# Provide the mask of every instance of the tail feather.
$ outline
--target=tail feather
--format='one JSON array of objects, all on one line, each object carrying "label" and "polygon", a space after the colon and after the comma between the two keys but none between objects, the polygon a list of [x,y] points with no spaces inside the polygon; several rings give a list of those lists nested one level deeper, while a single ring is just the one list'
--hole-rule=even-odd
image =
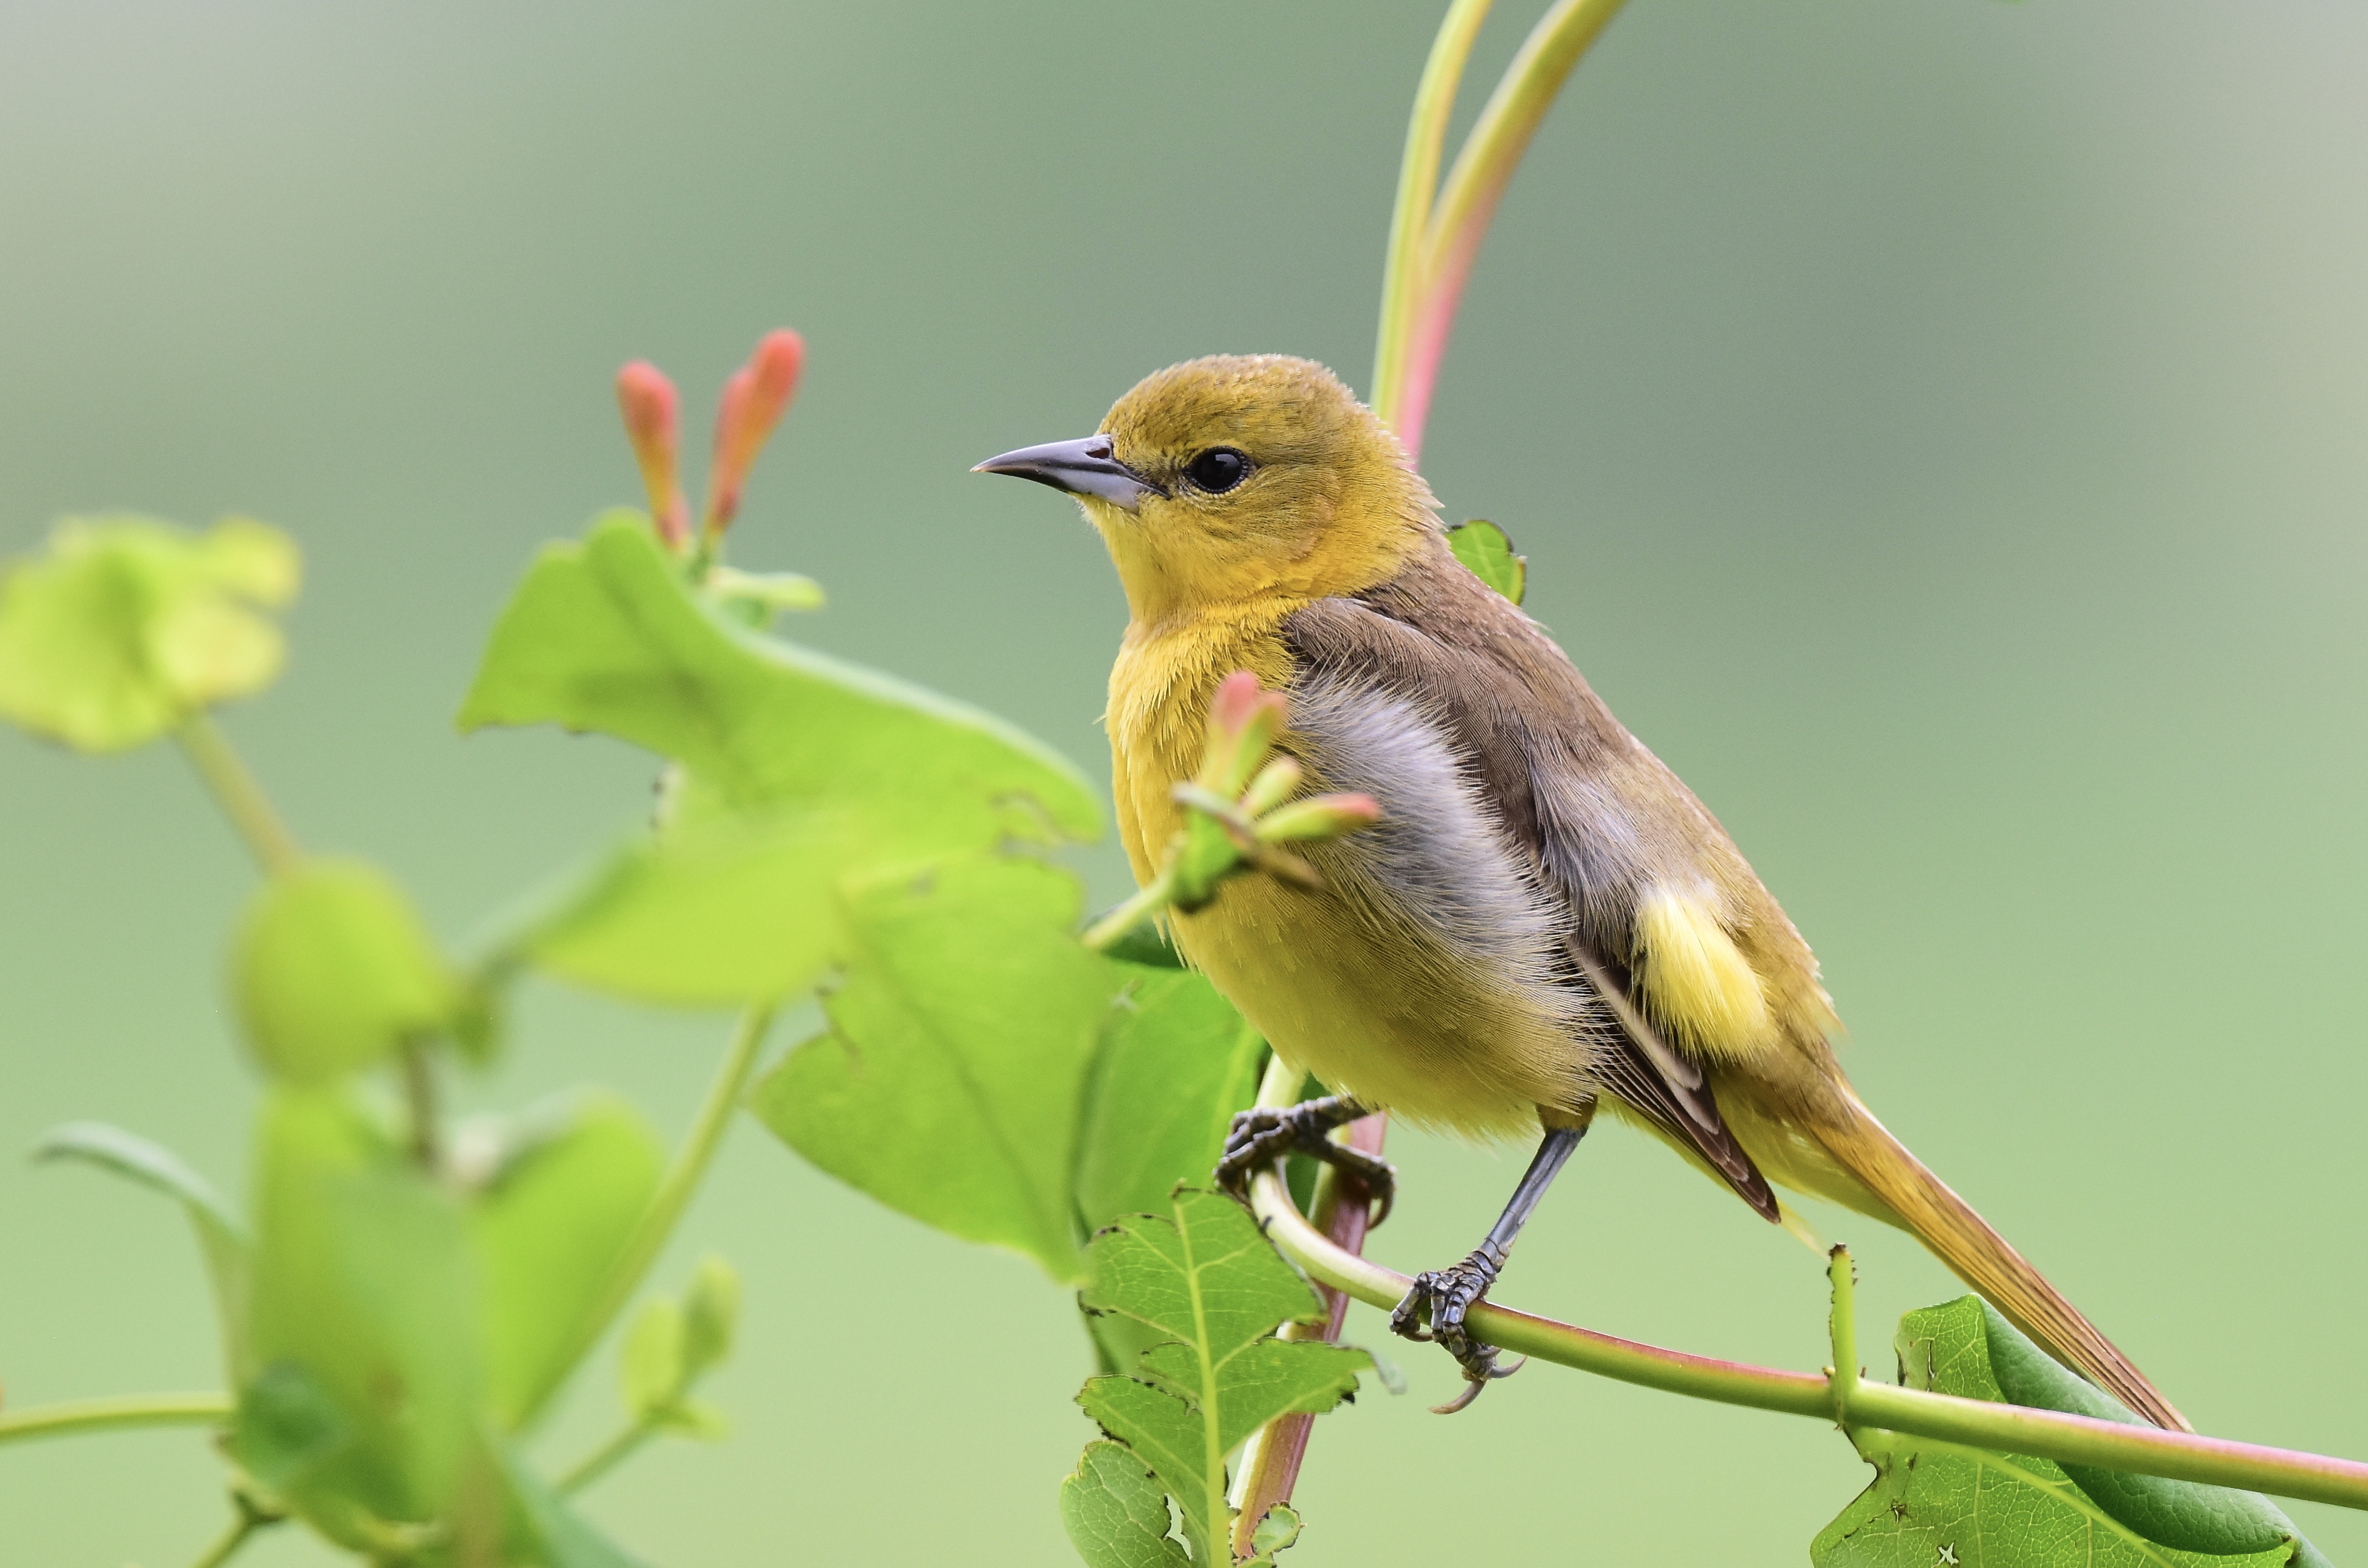
[{"label": "tail feather", "polygon": [[1816,1128],[1817,1142],[1949,1267],[2050,1354],[2095,1382],[2157,1426],[2192,1432],[2192,1426],[2135,1367],[1998,1233],[1896,1140],[1847,1087],[1840,1088],[1845,1119]]}]

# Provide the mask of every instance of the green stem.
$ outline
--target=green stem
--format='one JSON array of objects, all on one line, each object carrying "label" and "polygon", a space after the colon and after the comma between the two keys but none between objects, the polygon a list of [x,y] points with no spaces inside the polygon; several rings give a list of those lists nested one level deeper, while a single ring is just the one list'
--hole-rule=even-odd
[{"label": "green stem", "polygon": [[571,1494],[590,1484],[630,1456],[652,1436],[655,1429],[649,1423],[637,1421],[621,1429],[608,1441],[569,1471],[555,1483],[555,1490],[563,1495]]},{"label": "green stem", "polygon": [[1418,453],[1435,382],[1464,286],[1503,192],[1568,74],[1621,6],[1623,0],[1559,0],[1530,33],[1470,131],[1432,209],[1418,265],[1420,296],[1405,306],[1408,319],[1391,423],[1410,453]]},{"label": "green stem", "polygon": [[[1960,1443],[1975,1448],[2368,1509],[2368,1463],[1886,1385],[1747,1365],[1643,1345],[1487,1302],[1473,1307],[1468,1320],[1474,1336],[1514,1352],[1622,1381],[1688,1396]],[[1252,1179],[1252,1206],[1275,1243],[1314,1278],[1376,1306],[1394,1306],[1411,1283],[1406,1277],[1334,1246],[1300,1216],[1279,1176],[1269,1170]]]},{"label": "green stem", "polygon": [[302,858],[301,848],[252,774],[208,711],[199,710],[184,720],[175,733],[185,753],[257,862],[268,874],[279,875],[293,867]]},{"label": "green stem", "polygon": [[268,1526],[278,1523],[283,1516],[259,1512],[241,1499],[238,1517],[193,1564],[191,1568],[220,1568],[242,1549],[251,1537]]},{"label": "green stem", "polygon": [[1080,938],[1086,947],[1102,952],[1136,926],[1156,916],[1167,905],[1172,896],[1173,878],[1169,869],[1163,869],[1153,882],[1142,888],[1095,923]]},{"label": "green stem", "polygon": [[227,1419],[234,1410],[233,1400],[222,1393],[186,1393],[109,1397],[60,1403],[0,1414],[0,1443],[113,1429],[171,1426],[207,1425]]},{"label": "green stem", "polygon": [[1828,1273],[1831,1293],[1829,1333],[1834,1361],[1826,1370],[1833,1395],[1836,1422],[1848,1426],[1847,1415],[1861,1385],[1856,1337],[1854,1305],[1854,1267],[1846,1246],[1837,1244],[1828,1253]]},{"label": "green stem", "polygon": [[1447,124],[1475,37],[1490,8],[1490,0],[1453,0],[1436,37],[1417,85],[1407,131],[1387,250],[1371,405],[1384,423],[1395,424],[1410,332],[1424,285],[1421,266]]},{"label": "green stem", "polygon": [[572,1369],[590,1351],[643,1283],[700,1183],[738,1107],[766,1035],[778,1012],[778,1003],[765,1003],[745,1008],[689,1133],[614,1264],[594,1309],[581,1321],[569,1353],[560,1365]]},{"label": "green stem", "polygon": [[433,1063],[425,1042],[413,1038],[403,1042],[399,1054],[407,1114],[410,1123],[410,1152],[416,1165],[431,1173],[439,1167],[441,1156]]}]

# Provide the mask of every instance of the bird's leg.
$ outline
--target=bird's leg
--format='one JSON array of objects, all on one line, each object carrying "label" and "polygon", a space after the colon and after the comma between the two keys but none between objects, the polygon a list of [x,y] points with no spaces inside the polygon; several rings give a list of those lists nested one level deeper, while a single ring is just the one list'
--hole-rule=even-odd
[{"label": "bird's leg", "polygon": [[1213,1176],[1218,1187],[1244,1199],[1251,1174],[1292,1153],[1302,1153],[1338,1167],[1344,1174],[1361,1179],[1378,1208],[1370,1223],[1378,1226],[1388,1215],[1395,1195],[1395,1167],[1380,1156],[1332,1142],[1327,1135],[1336,1129],[1372,1114],[1372,1109],[1345,1096],[1328,1096],[1283,1108],[1258,1107],[1235,1114]]},{"label": "bird's leg", "polygon": [[1584,1121],[1579,1125],[1550,1128],[1505,1210],[1480,1246],[1461,1262],[1446,1269],[1420,1274],[1391,1315],[1391,1331],[1406,1338],[1440,1343],[1461,1365],[1469,1386],[1456,1400],[1436,1409],[1451,1415],[1467,1406],[1490,1381],[1510,1375],[1524,1363],[1498,1367],[1498,1347],[1474,1340],[1465,1328],[1466,1312],[1497,1279],[1513,1243],[1586,1131]]}]

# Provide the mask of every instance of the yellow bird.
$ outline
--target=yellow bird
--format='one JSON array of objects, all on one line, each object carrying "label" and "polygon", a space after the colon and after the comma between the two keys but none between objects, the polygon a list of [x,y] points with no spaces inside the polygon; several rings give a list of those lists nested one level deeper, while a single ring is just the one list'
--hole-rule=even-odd
[{"label": "yellow bird", "polygon": [[1429,488],[1392,433],[1323,366],[1286,357],[1212,357],[1156,372],[1118,401],[1097,436],[1013,451],[978,466],[1071,492],[1108,544],[1131,610],[1106,709],[1118,815],[1135,876],[1147,882],[1179,820],[1170,789],[1197,771],[1212,693],[1242,668],[1291,700],[1282,748],[1302,761],[1313,789],[1367,792],[1385,812],[1376,830],[1312,848],[1323,888],[1236,877],[1201,912],[1172,917],[1177,944],[1292,1065],[1315,1074],[1335,1095],[1237,1122],[1225,1176],[1295,1148],[1353,1165],[1360,1158],[1324,1134],[1372,1110],[1472,1135],[1543,1134],[1536,1158],[1488,1239],[1459,1265],[1421,1276],[1392,1321],[1397,1333],[1446,1345],[1472,1381],[1462,1404],[1502,1369],[1463,1324],[1602,1099],[1664,1139],[1772,1222],[1787,1222],[1770,1181],[1906,1228],[2050,1352],[2161,1426],[2189,1429],[2176,1409],[2010,1245],[1883,1128],[1849,1085],[1828,1041],[1839,1024],[1810,949],[1710,812],[1610,712],[1544,631],[1453,558]]}]

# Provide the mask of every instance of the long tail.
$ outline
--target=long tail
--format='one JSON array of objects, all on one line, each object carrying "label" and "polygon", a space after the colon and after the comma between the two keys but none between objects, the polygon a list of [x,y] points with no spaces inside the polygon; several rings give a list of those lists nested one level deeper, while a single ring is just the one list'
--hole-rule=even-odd
[{"label": "long tail", "polygon": [[1845,1111],[1841,1119],[1816,1127],[1816,1138],[1836,1160],[1884,1203],[1919,1240],[2027,1335],[2160,1427],[2192,1432],[2186,1419],[2116,1347],[1969,1206],[1892,1136],[1847,1086],[1837,1085]]}]

